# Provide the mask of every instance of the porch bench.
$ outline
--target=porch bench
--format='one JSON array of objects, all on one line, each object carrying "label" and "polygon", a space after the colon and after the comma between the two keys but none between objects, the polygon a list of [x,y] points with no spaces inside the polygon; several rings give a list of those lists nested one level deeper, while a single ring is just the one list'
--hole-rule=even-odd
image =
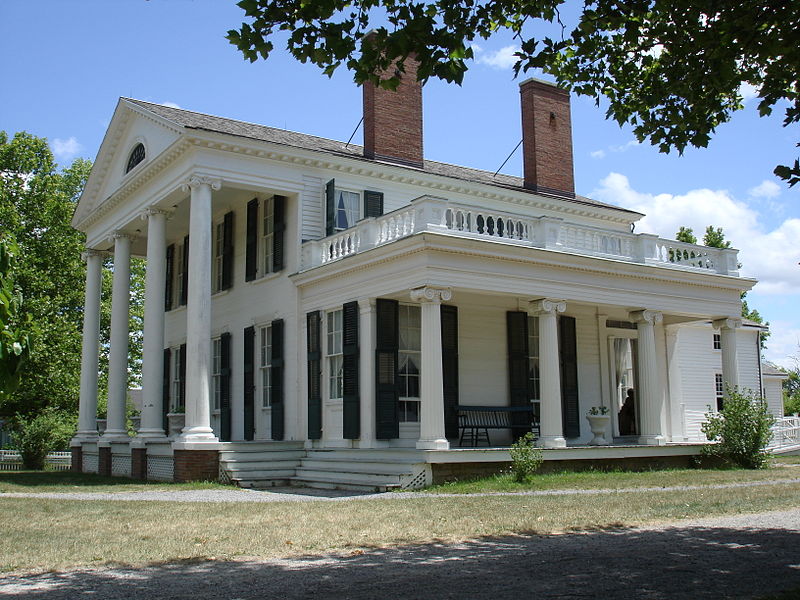
[{"label": "porch bench", "polygon": [[[491,446],[488,429],[510,429],[515,438],[529,432],[533,432],[536,437],[539,432],[539,424],[536,420],[533,411],[533,406],[476,406],[456,405],[460,433],[459,442],[460,447],[466,441],[469,445],[478,446],[481,441],[486,441],[487,446]],[[512,415],[521,415],[515,419]]]}]

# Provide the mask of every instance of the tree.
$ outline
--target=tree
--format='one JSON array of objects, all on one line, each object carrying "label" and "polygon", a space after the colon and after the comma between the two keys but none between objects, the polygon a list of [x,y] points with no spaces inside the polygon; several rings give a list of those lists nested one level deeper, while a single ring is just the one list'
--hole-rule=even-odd
[{"label": "tree", "polygon": [[697,244],[697,238],[693,233],[693,229],[681,226],[678,232],[676,233],[675,238],[678,241],[691,244]]},{"label": "tree", "polygon": [[[743,108],[742,85],[756,89],[760,116],[769,115],[777,105],[784,110],[784,127],[800,122],[800,47],[796,42],[799,35],[800,3],[778,0],[733,2],[585,0],[578,19],[568,27],[563,23],[561,9],[567,0],[488,0],[482,3],[441,0],[332,0],[324,3],[301,0],[240,0],[247,20],[239,29],[229,31],[227,37],[249,61],[268,58],[278,36],[287,31],[286,48],[298,61],[315,63],[329,76],[344,63],[359,84],[369,80],[388,88],[395,88],[404,70],[404,62],[412,53],[419,62],[418,77],[422,82],[432,77],[460,84],[474,55],[472,44],[505,29],[519,39],[515,75],[536,68],[555,76],[557,83],[577,93],[608,103],[606,118],[631,125],[636,138],[657,145],[662,152],[683,151],[687,145],[704,148],[719,125],[729,120],[734,112]],[[794,186],[800,179],[800,160],[789,166],[778,166],[774,173]],[[373,28],[375,33],[367,44],[363,40],[363,34]],[[557,36],[543,35],[555,25]]]},{"label": "tree", "polygon": [[15,243],[6,235],[1,235],[0,240],[0,400],[8,394],[17,389],[20,377],[20,370],[29,353],[29,341],[21,326],[19,319],[22,298],[14,283],[14,262],[18,249]]},{"label": "tree", "polygon": [[728,240],[725,240],[724,232],[721,227],[714,228],[713,226],[709,225],[706,229],[703,240],[703,244],[708,247],[721,248],[730,248],[732,243]]}]

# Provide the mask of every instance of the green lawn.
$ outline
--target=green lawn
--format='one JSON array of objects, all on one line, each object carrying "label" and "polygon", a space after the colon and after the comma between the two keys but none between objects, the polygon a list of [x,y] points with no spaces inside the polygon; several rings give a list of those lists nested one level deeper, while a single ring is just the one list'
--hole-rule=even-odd
[{"label": "green lawn", "polygon": [[50,493],[79,492],[119,492],[164,490],[230,488],[217,483],[210,482],[176,483],[146,482],[117,477],[106,477],[94,474],[84,474],[67,471],[10,471],[0,473],[0,494],[12,492],[27,492],[31,493],[44,492]]}]

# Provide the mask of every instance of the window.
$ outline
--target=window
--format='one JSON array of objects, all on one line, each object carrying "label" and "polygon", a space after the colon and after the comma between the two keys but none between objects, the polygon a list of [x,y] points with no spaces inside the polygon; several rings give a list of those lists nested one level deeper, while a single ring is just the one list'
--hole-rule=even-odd
[{"label": "window", "polygon": [[224,289],[223,281],[224,245],[225,241],[224,222],[218,222],[214,228],[214,255],[212,269],[213,284],[212,289],[216,292]]},{"label": "window", "polygon": [[222,342],[220,338],[214,338],[212,341],[211,363],[213,410],[218,411],[221,406],[222,382]]},{"label": "window", "polygon": [[183,284],[184,274],[184,267],[185,263],[184,254],[187,250],[183,244],[176,244],[175,251],[174,273],[173,302],[173,308],[176,307],[185,305],[186,301],[184,297],[184,288]]},{"label": "window", "polygon": [[138,143],[132,150],[129,157],[126,167],[125,173],[127,174],[129,172],[145,159],[145,149],[142,143]]},{"label": "window", "polygon": [[398,349],[400,397],[399,402],[400,422],[419,422],[421,362],[421,312],[419,306],[411,305],[402,305],[398,306],[399,314],[399,345]]},{"label": "window", "polygon": [[719,334],[713,334],[713,348],[716,350],[721,350],[721,335]]},{"label": "window", "polygon": [[329,391],[329,399],[341,399],[343,396],[343,343],[342,328],[343,310],[337,310],[327,313],[327,343],[326,348],[328,361]]},{"label": "window", "polygon": [[274,220],[274,198],[270,198],[263,201],[262,241],[263,274],[274,272],[273,258],[275,225]]},{"label": "window", "polygon": [[170,408],[171,412],[183,412],[184,408],[182,399],[183,397],[182,391],[183,383],[181,376],[182,351],[181,347],[176,347],[172,349],[172,383],[171,406]]},{"label": "window", "polygon": [[716,405],[717,411],[721,411],[723,409],[724,401],[724,386],[723,377],[721,373],[716,373],[715,376]]},{"label": "window", "polygon": [[334,230],[339,231],[344,230],[354,226],[359,218],[360,193],[341,190],[337,189],[335,193],[335,214],[334,221],[335,225]]},{"label": "window", "polygon": [[268,326],[260,328],[259,347],[260,393],[262,408],[270,408],[272,404],[272,374],[271,370],[272,354],[272,328]]}]

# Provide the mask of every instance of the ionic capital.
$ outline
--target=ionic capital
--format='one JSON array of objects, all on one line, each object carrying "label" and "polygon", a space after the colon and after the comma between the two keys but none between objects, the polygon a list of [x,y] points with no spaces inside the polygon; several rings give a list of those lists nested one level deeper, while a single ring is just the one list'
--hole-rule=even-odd
[{"label": "ionic capital", "polygon": [[126,239],[132,242],[136,239],[136,235],[119,230],[115,230],[107,237],[108,241],[113,243],[120,239]]},{"label": "ionic capital", "polygon": [[728,329],[733,330],[742,326],[742,320],[737,318],[727,317],[729,318],[723,318],[712,321],[712,324],[715,329]]},{"label": "ionic capital", "polygon": [[221,189],[221,179],[219,178],[198,174],[194,174],[186,181],[181,184],[181,189],[185,192],[187,191],[197,189],[203,186],[208,186],[215,191]]},{"label": "ionic capital", "polygon": [[429,286],[413,289],[410,291],[411,301],[422,302],[429,302],[438,304],[449,301],[452,297],[452,290],[449,288],[443,288]]},{"label": "ionic capital", "polygon": [[360,308],[360,314],[367,314],[375,310],[376,302],[376,298],[364,298],[358,300],[359,310]]},{"label": "ionic capital", "polygon": [[556,315],[559,313],[563,313],[566,309],[566,302],[562,300],[543,298],[529,302],[528,313],[533,316],[545,314],[551,314]]},{"label": "ionic capital", "polygon": [[629,314],[630,319],[638,324],[645,324],[654,325],[663,322],[663,313],[658,311],[648,310],[631,311]]},{"label": "ionic capital", "polygon": [[150,216],[159,215],[164,215],[166,219],[174,213],[171,211],[154,207],[148,207],[142,211],[140,216],[141,220],[148,220]]},{"label": "ionic capital", "polygon": [[108,253],[104,251],[88,248],[81,253],[81,259],[85,262],[91,257],[98,257],[102,258],[108,255]]}]

